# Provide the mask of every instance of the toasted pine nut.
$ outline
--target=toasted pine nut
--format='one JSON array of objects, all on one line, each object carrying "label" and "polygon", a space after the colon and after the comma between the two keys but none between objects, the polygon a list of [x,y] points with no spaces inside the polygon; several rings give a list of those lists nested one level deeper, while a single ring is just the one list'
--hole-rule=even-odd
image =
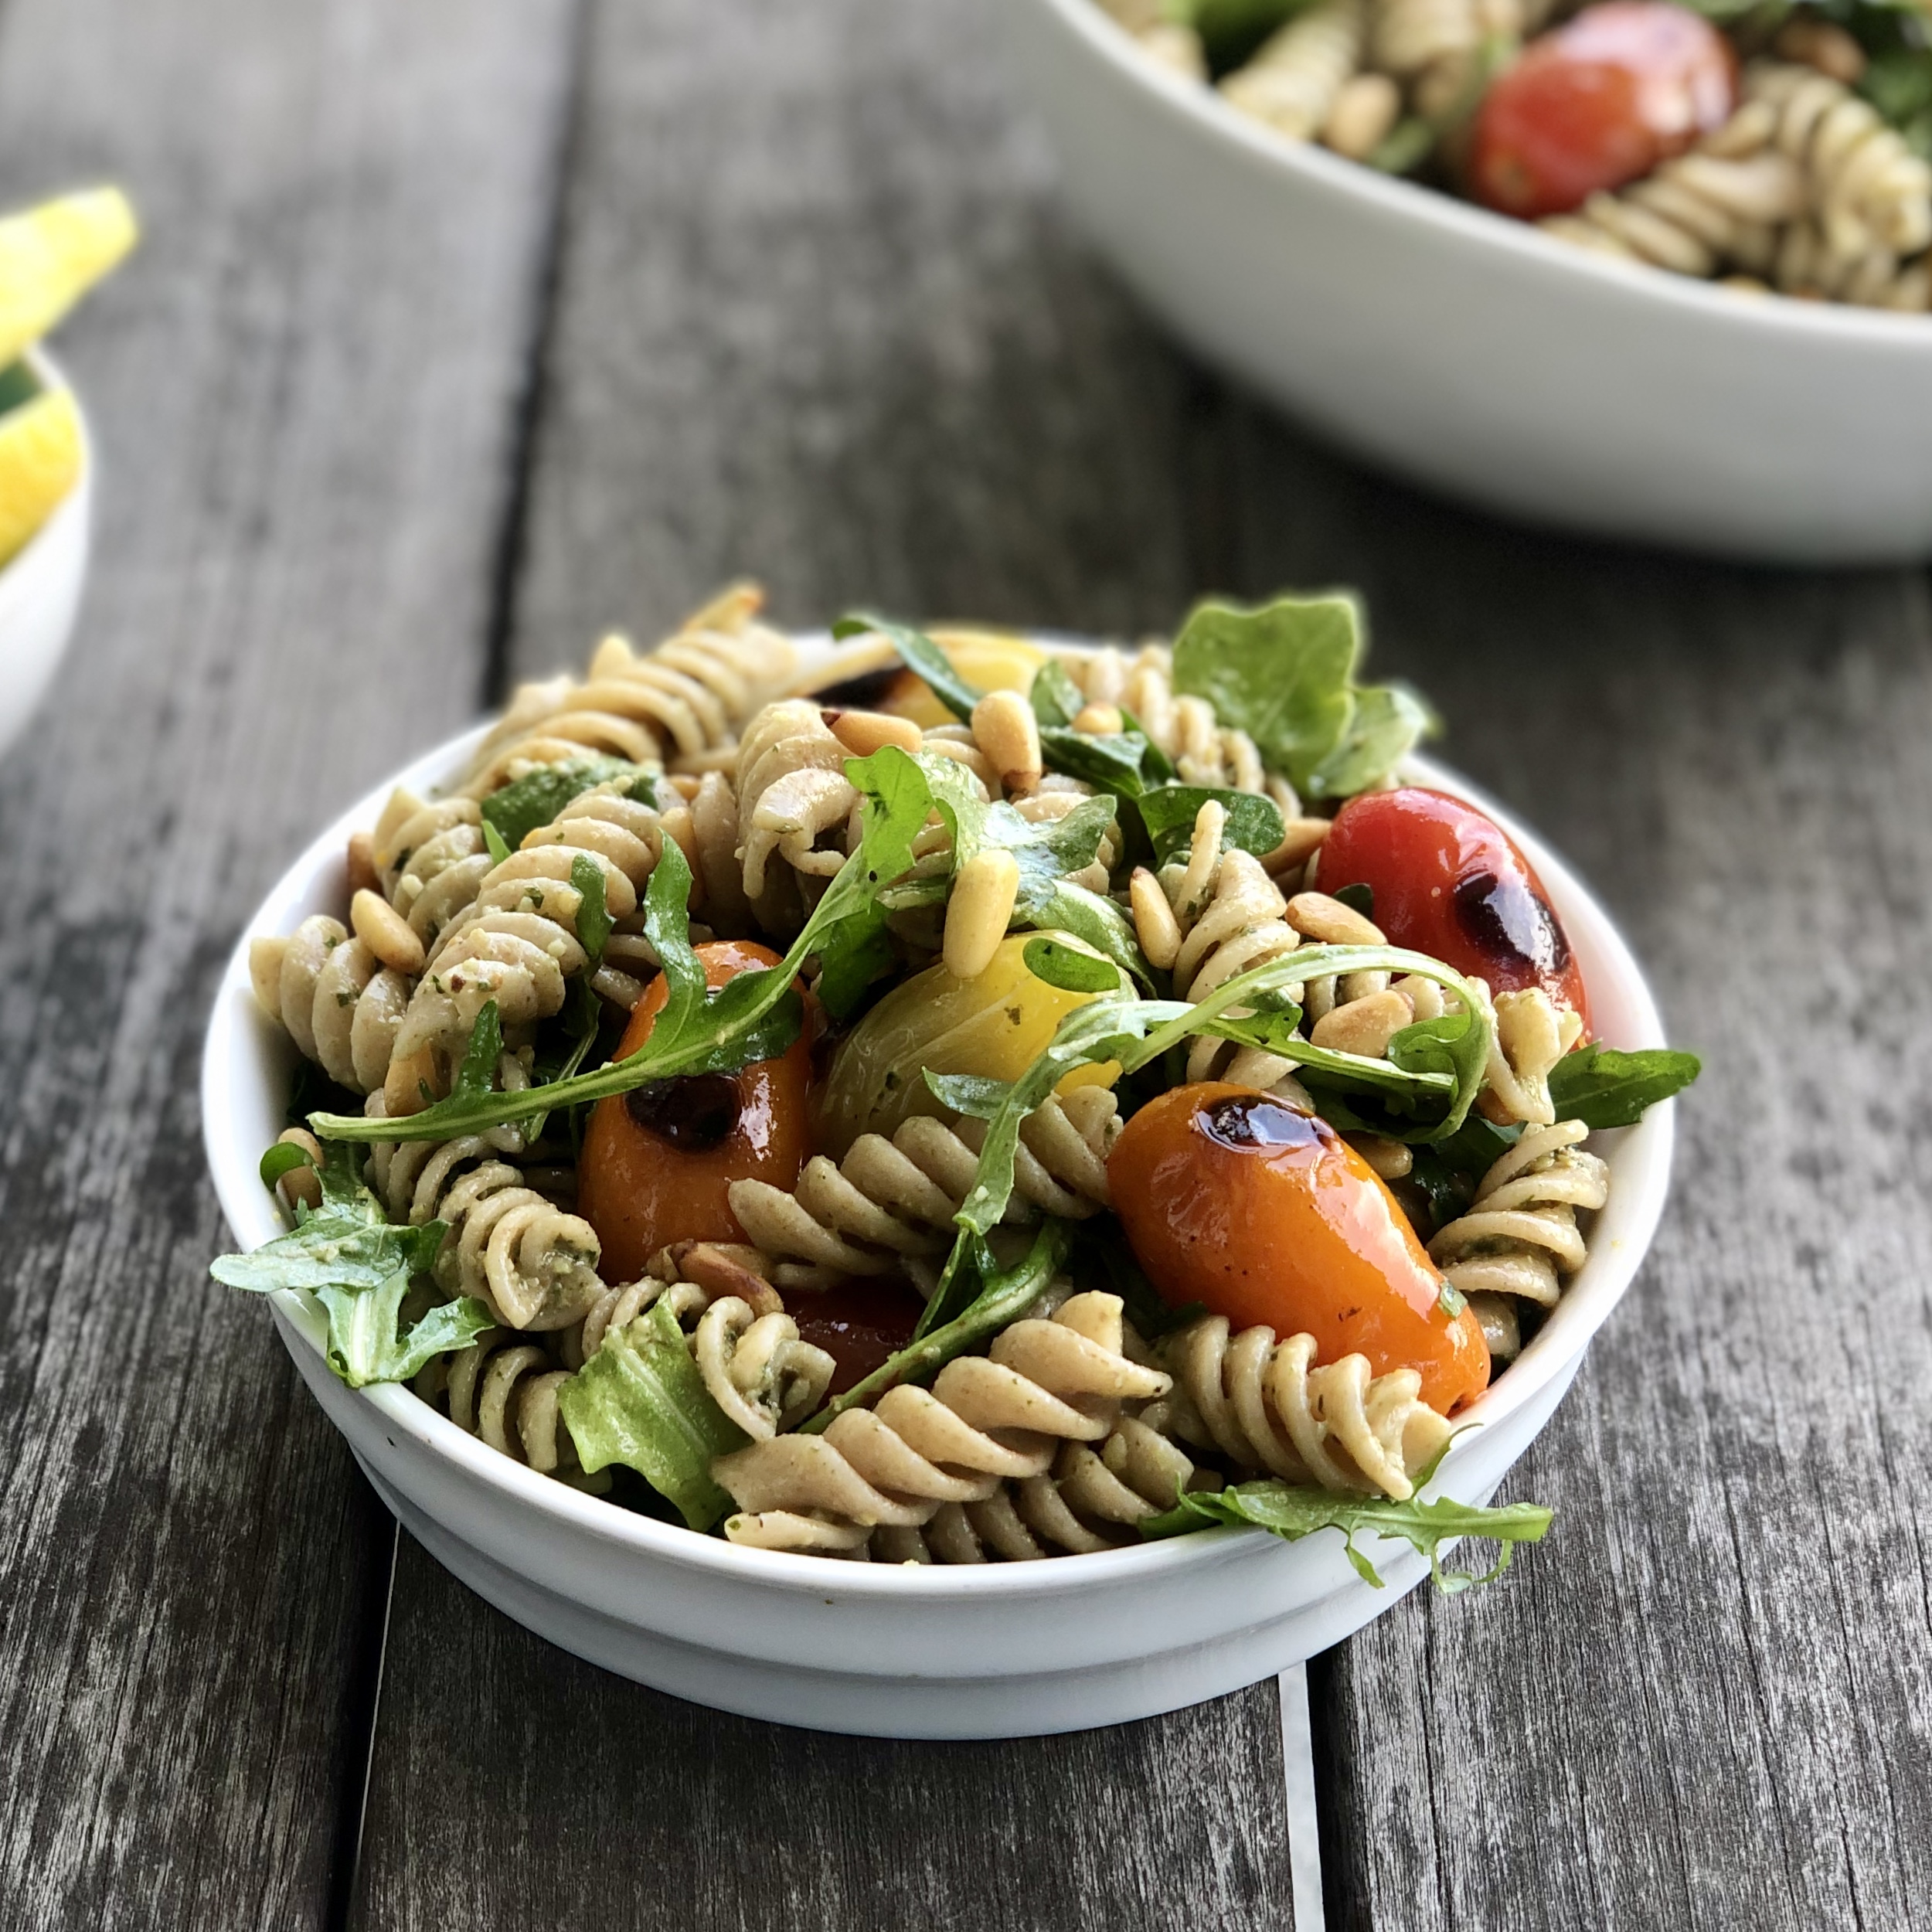
[{"label": "toasted pine nut", "polygon": [[1336,1007],[1315,1022],[1308,1036],[1315,1046],[1371,1058],[1382,1057],[1394,1034],[1410,1023],[1414,1015],[1408,1002],[1397,992],[1386,990]]},{"label": "toasted pine nut", "polygon": [[1318,818],[1288,818],[1285,822],[1285,836],[1281,844],[1263,859],[1263,864],[1270,877],[1277,877],[1304,865],[1319,849],[1331,828],[1332,821]]},{"label": "toasted pine nut", "polygon": [[1395,82],[1385,74],[1359,72],[1344,83],[1335,97],[1322,131],[1322,141],[1332,150],[1357,162],[1366,159],[1393,128],[1400,111],[1400,94]]},{"label": "toasted pine nut", "polygon": [[1344,1137],[1382,1180],[1392,1181],[1406,1177],[1413,1168],[1413,1153],[1406,1144],[1373,1134],[1357,1132]]},{"label": "toasted pine nut", "polygon": [[372,834],[367,831],[359,831],[352,835],[348,842],[346,860],[348,882],[352,893],[377,888],[379,882],[374,862]]},{"label": "toasted pine nut", "polygon": [[923,735],[919,726],[910,719],[872,711],[855,709],[823,713],[825,721],[837,739],[856,757],[869,757],[889,744],[911,753],[923,749]]},{"label": "toasted pine nut", "polygon": [[437,1081],[434,1049],[426,1046],[412,1054],[393,1059],[385,1078],[383,1093],[385,1114],[389,1117],[400,1117],[419,1112],[428,1104],[420,1090],[427,1084],[434,1094]]},{"label": "toasted pine nut", "polygon": [[1072,719],[1072,729],[1082,733],[1099,736],[1119,734],[1124,728],[1124,719],[1118,707],[1108,703],[1088,703]]},{"label": "toasted pine nut", "polygon": [[1386,944],[1386,937],[1379,927],[1340,901],[1318,891],[1306,891],[1296,894],[1288,903],[1287,918],[1294,928],[1306,937],[1327,944],[1366,945]]},{"label": "toasted pine nut", "polygon": [[1015,691],[1002,690],[992,692],[976,704],[971,716],[975,740],[1006,787],[1025,791],[1039,781],[1043,769],[1037,722],[1028,699]]},{"label": "toasted pine nut", "polygon": [[1802,16],[1787,22],[1779,31],[1773,42],[1774,50],[1783,58],[1809,66],[1850,87],[1862,78],[1867,59],[1859,43],[1842,27],[1826,21]]},{"label": "toasted pine nut", "polygon": [[702,776],[693,773],[668,774],[662,782],[665,789],[673,793],[689,803],[695,799],[702,785]]},{"label": "toasted pine nut", "polygon": [[945,920],[942,958],[950,975],[964,979],[974,978],[987,969],[1005,935],[1015,906],[1019,878],[1019,864],[1011,852],[993,848],[979,852],[961,868],[954,882]]},{"label": "toasted pine nut", "polygon": [[1155,876],[1145,867],[1136,867],[1129,885],[1130,902],[1138,941],[1150,964],[1163,971],[1172,969],[1184,938],[1165,892]]},{"label": "toasted pine nut", "polygon": [[277,1145],[291,1145],[301,1148],[317,1165],[314,1167],[297,1167],[283,1175],[277,1184],[280,1191],[291,1206],[298,1201],[312,1210],[320,1207],[321,1202],[320,1179],[316,1169],[324,1158],[321,1143],[304,1129],[290,1127],[278,1137]]},{"label": "toasted pine nut", "polygon": [[386,967],[411,978],[422,971],[427,960],[423,942],[402,916],[376,891],[365,888],[356,891],[352,903],[352,923],[355,934]]}]

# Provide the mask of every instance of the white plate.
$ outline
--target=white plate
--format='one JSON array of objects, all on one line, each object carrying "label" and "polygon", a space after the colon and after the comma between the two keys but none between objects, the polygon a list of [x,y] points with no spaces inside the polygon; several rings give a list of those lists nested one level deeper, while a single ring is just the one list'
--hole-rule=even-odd
[{"label": "white plate", "polygon": [[1348,447],[1422,481],[1536,522],[1777,561],[1852,563],[1917,559],[1932,551],[1932,318],[1736,294],[1696,281],[1596,257],[1481,209],[1281,138],[1227,107],[1213,90],[1150,62],[1091,0],[1003,0],[1015,70],[1032,90],[1061,153],[1066,195],[1094,240],[1146,302],[1196,349]]},{"label": "white plate", "polygon": [[[543,1478],[486,1447],[400,1386],[350,1391],[325,1366],[321,1318],[303,1296],[274,1296],[274,1316],[298,1367],[393,1512],[440,1562],[490,1601],[538,1633],[599,1665],[674,1694],[749,1716],[831,1730],[907,1736],[1015,1736],[1112,1723],[1183,1706],[1270,1676],[1349,1635],[1424,1578],[1426,1563],[1404,1544],[1369,1544],[1387,1587],[1364,1584],[1327,1532],[1290,1547],[1262,1533],[1223,1529],[1100,1554],[977,1568],[876,1566],[747,1549],[638,1516]],[[294,1049],[254,1002],[247,965],[249,937],[289,932],[310,913],[344,908],[347,838],[372,824],[396,782],[425,791],[458,774],[486,726],[480,726],[401,771],[324,832],[283,877],[251,920],[217,991],[202,1074],[204,1131],[217,1194],[240,1242],[253,1249],[282,1229],[257,1163],[281,1129]],[[1444,1464],[1438,1488],[1467,1502],[1485,1502],[1570,1386],[1587,1341],[1623,1294],[1652,1236],[1668,1187],[1672,1110],[1662,1105],[1631,1131],[1597,1137],[1614,1177],[1586,1266],[1516,1364],[1467,1413],[1481,1426],[1460,1438]],[[1475,798],[1512,832],[1540,874],[1587,975],[1599,1034],[1622,1048],[1663,1043],[1657,1012],[1631,956],[1600,909],[1548,849],[1439,766],[1417,760],[1413,777]],[[1529,1563],[1563,1561],[1560,1528]]]},{"label": "white plate", "polygon": [[[94,452],[83,415],[83,468],[74,486],[32,538],[0,572],[0,752],[17,739],[43,699],[71,637],[87,570],[90,546]],[[37,349],[26,358],[46,388],[70,387],[50,358]]]}]

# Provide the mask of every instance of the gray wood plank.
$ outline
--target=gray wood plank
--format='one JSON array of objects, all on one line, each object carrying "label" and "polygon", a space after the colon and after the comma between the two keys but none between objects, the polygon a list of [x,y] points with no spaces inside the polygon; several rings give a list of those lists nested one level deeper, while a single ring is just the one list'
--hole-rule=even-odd
[{"label": "gray wood plank", "polygon": [[1927,1474],[1932,1464],[1932,1312],[1922,1260],[1932,1235],[1924,1090],[1932,989],[1922,967],[1932,888],[1927,739],[1932,733],[1932,623],[1917,573],[1803,576],[1716,568],[1513,533],[1359,478],[1230,403],[1225,459],[1237,478],[1239,577],[1245,588],[1338,578],[1362,584],[1376,618],[1379,662],[1423,682],[1447,713],[1447,754],[1543,826],[1592,879],[1648,964],[1675,1036],[1706,1054],[1707,1073],[1684,1107],[1674,1201],[1651,1260],[1556,1421],[1509,1486],[1557,1505],[1557,1531],[1497,1590],[1456,1604],[1415,1597],[1338,1653],[1316,1685],[1331,1801],[1326,1860],[1338,1927],[1904,1927],[1932,1923],[1932,1764],[1923,1726],[1932,1643]]},{"label": "gray wood plank", "polygon": [[206,1282],[206,1261],[227,1241],[202,1167],[195,1094],[200,1030],[213,979],[246,911],[315,825],[409,750],[460,723],[480,696],[505,474],[544,233],[569,17],[564,0],[258,7],[244,0],[12,0],[0,19],[0,172],[10,204],[80,178],[118,176],[140,202],[149,231],[145,251],[63,338],[102,442],[97,564],[78,641],[44,716],[0,773],[7,886],[0,910],[0,1198],[9,1239],[0,1323],[0,1925],[292,1926],[325,1923],[340,1823],[359,1794],[391,1532],[254,1307]]},{"label": "gray wood plank", "polygon": [[[648,634],[733,573],[762,575],[786,618],[820,622],[849,603],[1131,628],[1169,621],[1190,584],[1182,458],[1189,433],[1189,380],[1041,209],[1042,154],[1012,118],[977,20],[947,5],[617,4],[593,10],[512,655],[523,670],[578,659],[597,627],[620,621]],[[1284,1927],[1294,1923],[1274,1685],[1145,1726],[1002,1747],[879,1743],[816,1736],[718,1716],[590,1672],[486,1610],[405,1540],[399,1563],[356,1923],[387,1929],[451,1923],[773,1927],[914,1923],[1002,1928],[1084,1923]]]}]

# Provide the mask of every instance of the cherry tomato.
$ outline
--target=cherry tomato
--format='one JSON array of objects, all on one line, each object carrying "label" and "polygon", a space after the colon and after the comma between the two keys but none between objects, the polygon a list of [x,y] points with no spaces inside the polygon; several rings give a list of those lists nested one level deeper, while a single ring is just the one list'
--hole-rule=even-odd
[{"label": "cherry tomato", "polygon": [[[651,1255],[667,1243],[687,1240],[741,1243],[745,1238],[730,1207],[727,1189],[733,1181],[757,1178],[787,1189],[794,1185],[807,1153],[809,1027],[781,1058],[751,1064],[733,1074],[703,1074],[665,1080],[600,1102],[593,1112],[580,1160],[578,1211],[599,1233],[606,1277],[621,1282],[642,1274]],[[720,986],[740,971],[776,965],[778,955],[753,942],[720,940],[696,947],[711,987]],[[647,1040],[668,992],[662,975],[648,987],[631,1015],[617,1050],[621,1058]]]},{"label": "cherry tomato", "polygon": [[1658,0],[1608,0],[1537,40],[1489,88],[1477,116],[1470,158],[1471,185],[1478,199],[1503,212],[1529,219],[1574,209],[1593,193],[1638,179],[1728,118],[1736,103],[1736,56],[1723,36],[1702,16]]},{"label": "cherry tomato", "polygon": [[1328,1124],[1265,1095],[1220,1082],[1172,1089],[1133,1115],[1108,1161],[1111,1194],[1134,1253],[1162,1298],[1176,1307],[1197,1301],[1239,1328],[1264,1323],[1279,1335],[1312,1334],[1322,1363],[1359,1352],[1378,1374],[1408,1366],[1421,1375],[1421,1399],[1445,1415],[1480,1393],[1489,1382],[1490,1359],[1479,1324],[1468,1308],[1452,1315],[1442,1307],[1443,1281],[1388,1188]]},{"label": "cherry tomato", "polygon": [[1541,985],[1555,1002],[1579,1013],[1589,1036],[1590,1018],[1583,978],[1566,934],[1533,869],[1505,832],[1475,808],[1438,791],[1412,787],[1358,795],[1342,808],[1321,848],[1317,871],[1319,889],[1331,895],[1350,885],[1366,885],[1372,893],[1372,918],[1393,944],[1429,954],[1464,973],[1483,977],[1494,993]]},{"label": "cherry tomato", "polygon": [[801,1339],[832,1354],[837,1366],[827,1393],[840,1395],[875,1371],[910,1342],[923,1304],[910,1287],[891,1281],[854,1281],[821,1292],[790,1294],[787,1311],[794,1317]]}]

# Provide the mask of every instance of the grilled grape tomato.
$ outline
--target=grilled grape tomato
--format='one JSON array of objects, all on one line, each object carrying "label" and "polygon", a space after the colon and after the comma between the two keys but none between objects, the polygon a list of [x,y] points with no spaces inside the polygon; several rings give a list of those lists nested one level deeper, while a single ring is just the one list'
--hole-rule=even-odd
[{"label": "grilled grape tomato", "polygon": [[1423,1400],[1446,1415],[1481,1393],[1489,1381],[1489,1352],[1474,1314],[1444,1299],[1444,1284],[1387,1187],[1327,1123],[1266,1095],[1221,1082],[1174,1088],[1142,1107],[1129,1122],[1109,1158],[1110,1192],[1135,1256],[1165,1301],[1178,1308],[1197,1301],[1239,1329],[1262,1323],[1281,1335],[1311,1334],[1323,1364],[1360,1352],[1376,1375],[1406,1367],[1420,1373]]},{"label": "grilled grape tomato", "polygon": [[1723,35],[1702,15],[1658,0],[1611,0],[1587,9],[1564,26],[1536,40],[1490,87],[1477,117],[1470,156],[1470,186],[1478,199],[1500,211],[1529,220],[1575,209],[1590,196],[1638,179],[1729,118],[1736,100],[1736,61]]},{"label": "grilled grape tomato", "polygon": [[1509,836],[1485,815],[1461,801],[1428,789],[1406,787],[1359,795],[1342,807],[1320,850],[1316,873],[1320,890],[1332,896],[1351,886],[1369,888],[1372,918],[1392,944],[1427,954],[1466,975],[1483,978],[1495,993],[1541,986],[1555,1002],[1577,1012],[1590,1034],[1588,998],[1580,967],[1537,875]]},{"label": "grilled grape tomato", "polygon": [[[651,1256],[668,1243],[689,1240],[740,1242],[744,1238],[729,1205],[728,1189],[733,1181],[756,1178],[788,1190],[794,1185],[807,1152],[807,1102],[811,1051],[808,1028],[782,1057],[754,1063],[729,1074],[699,1074],[657,1082],[598,1103],[591,1116],[580,1162],[578,1210],[595,1228],[603,1247],[603,1271],[611,1281],[630,1281],[643,1273]],[[776,965],[778,955],[750,941],[719,941],[696,947],[711,988],[721,986],[739,972]],[[647,1040],[668,992],[662,975],[648,987],[631,1017],[617,1052],[621,1059]]]},{"label": "grilled grape tomato", "polygon": [[787,1306],[796,1322],[801,1339],[831,1354],[836,1367],[826,1393],[841,1395],[878,1369],[910,1342],[923,1304],[911,1287],[892,1281],[852,1281],[823,1291],[791,1294]]}]

